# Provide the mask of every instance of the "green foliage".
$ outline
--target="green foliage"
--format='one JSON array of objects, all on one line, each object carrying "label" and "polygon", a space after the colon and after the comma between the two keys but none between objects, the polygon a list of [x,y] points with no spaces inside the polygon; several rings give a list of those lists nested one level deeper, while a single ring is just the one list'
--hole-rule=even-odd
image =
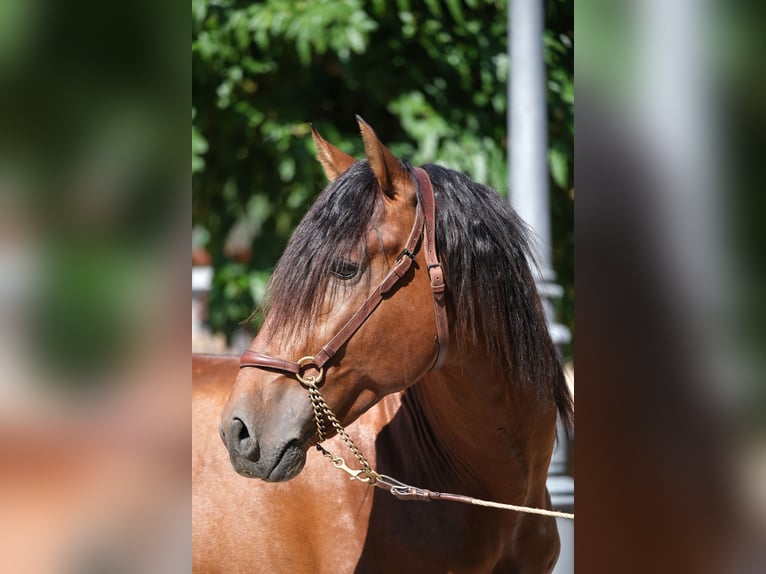
[{"label": "green foliage", "polygon": [[[506,96],[508,74],[506,0],[396,0],[268,0],[256,3],[227,0],[192,0],[193,115],[192,126],[193,223],[209,232],[207,243],[216,270],[209,319],[212,326],[229,334],[260,301],[268,275],[296,224],[326,182],[315,158],[308,122],[313,121],[325,138],[349,153],[361,158],[363,151],[353,114],[361,114],[395,153],[416,163],[436,162],[461,171],[507,194]],[[548,97],[551,141],[549,157],[552,177],[555,265],[567,293],[561,309],[571,322],[572,270],[573,16],[571,2],[546,1],[545,57],[548,68]]]},{"label": "green foliage", "polygon": [[[197,127],[192,123],[192,172],[193,174],[204,170],[205,164],[203,156],[208,151],[208,144],[206,140],[202,135]],[[192,108],[192,121],[194,120],[195,110]]]}]

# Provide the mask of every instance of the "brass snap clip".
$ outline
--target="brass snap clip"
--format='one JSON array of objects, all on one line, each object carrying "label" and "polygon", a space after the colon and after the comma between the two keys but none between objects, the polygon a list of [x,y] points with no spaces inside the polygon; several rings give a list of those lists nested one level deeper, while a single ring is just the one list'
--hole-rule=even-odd
[{"label": "brass snap clip", "polygon": [[[324,371],[323,367],[317,368],[318,374],[314,376],[310,376],[304,377],[302,372],[296,373],[296,377],[301,384],[306,387],[314,387],[319,386],[323,379]],[[297,363],[301,368],[301,372],[304,367],[311,365],[316,366],[314,356],[306,356],[299,359]]]},{"label": "brass snap clip", "polygon": [[332,461],[335,467],[349,475],[349,480],[356,480],[365,483],[370,483],[371,481],[369,474],[366,470],[359,469],[359,470],[350,468],[342,458],[338,457]]}]

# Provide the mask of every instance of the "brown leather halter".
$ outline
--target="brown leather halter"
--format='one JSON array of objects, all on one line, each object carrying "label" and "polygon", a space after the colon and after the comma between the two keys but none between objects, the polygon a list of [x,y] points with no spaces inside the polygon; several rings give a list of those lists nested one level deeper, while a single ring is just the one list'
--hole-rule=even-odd
[{"label": "brown leather halter", "polygon": [[[443,270],[437,256],[435,240],[435,197],[429,177],[423,168],[415,168],[414,172],[420,191],[420,201],[417,206],[415,220],[407,242],[391,270],[364,303],[341,329],[314,357],[304,357],[296,361],[285,360],[249,350],[244,351],[240,360],[240,368],[249,367],[272,369],[293,374],[308,389],[321,442],[327,437],[323,419],[328,419],[362,466],[361,471],[348,467],[344,459],[334,455],[318,443],[314,446],[338,469],[348,474],[350,478],[386,490],[400,500],[421,501],[441,500],[562,518],[574,519],[574,514],[494,502],[456,494],[442,493],[407,485],[387,475],[377,473],[355,445],[321,396],[318,386],[322,380],[324,366],[364,323],[386,296],[404,276],[412,265],[418,245],[422,236],[428,273],[433,295],[437,334],[436,338],[437,352],[431,370],[439,368],[446,358],[449,340],[448,325],[445,306],[445,284]],[[304,368],[312,365],[319,371],[318,375],[303,377]]]},{"label": "brown leather halter", "polygon": [[274,357],[256,351],[245,350],[240,359],[240,368],[249,367],[272,369],[294,374],[299,381],[306,382],[302,375],[307,367],[312,366],[318,370],[320,374],[310,379],[317,384],[321,381],[324,366],[349,340],[371,315],[382,301],[406,274],[414,261],[416,251],[422,236],[428,275],[433,295],[437,334],[436,338],[437,352],[431,370],[438,369],[443,363],[448,352],[449,335],[445,304],[445,285],[443,269],[437,257],[435,238],[435,200],[433,188],[426,172],[421,168],[414,168],[414,174],[420,190],[420,200],[417,205],[415,220],[407,242],[390,271],[364,303],[345,324],[316,355],[300,358],[298,362]]}]

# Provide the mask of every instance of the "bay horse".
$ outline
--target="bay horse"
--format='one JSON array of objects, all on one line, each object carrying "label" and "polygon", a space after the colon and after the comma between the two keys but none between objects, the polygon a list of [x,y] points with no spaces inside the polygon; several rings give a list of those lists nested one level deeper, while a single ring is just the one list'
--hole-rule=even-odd
[{"label": "bay horse", "polygon": [[[396,158],[362,119],[358,117],[366,158],[358,162],[313,131],[318,157],[330,182],[300,223],[271,276],[263,326],[242,358],[193,357],[193,568],[195,572],[256,573],[495,572],[550,573],[558,557],[559,541],[554,518],[445,502],[404,501],[347,475],[372,483],[384,473],[418,487],[541,508],[551,507],[545,481],[556,434],[557,413],[567,425],[573,422],[573,403],[550,335],[529,265],[530,247],[526,226],[497,192],[455,171],[431,164],[416,168]],[[335,431],[347,426],[349,441]],[[321,442],[326,454],[309,448]],[[351,441],[362,458],[348,452]],[[337,428],[328,420],[332,412],[337,418]]]}]

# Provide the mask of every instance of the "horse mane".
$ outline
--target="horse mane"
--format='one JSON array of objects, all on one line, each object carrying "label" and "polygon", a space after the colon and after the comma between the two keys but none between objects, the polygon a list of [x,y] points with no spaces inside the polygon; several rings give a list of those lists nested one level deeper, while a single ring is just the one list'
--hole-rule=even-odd
[{"label": "horse mane", "polygon": [[545,316],[530,266],[535,261],[530,239],[530,230],[505,199],[490,187],[474,182],[465,174],[433,164],[422,165],[432,182],[436,198],[436,234],[437,248],[445,273],[452,316],[463,341],[475,344],[480,338],[487,347],[487,354],[497,366],[513,374],[514,381],[534,391],[539,398],[552,398],[567,429],[573,422],[573,404],[557,351],[550,337]]},{"label": "horse mane", "polygon": [[[464,344],[486,343],[488,355],[498,367],[512,373],[515,381],[533,391],[540,398],[553,400],[566,427],[573,421],[573,405],[556,350],[551,340],[529,263],[533,260],[528,228],[506,201],[491,188],[474,182],[467,175],[433,164],[423,166],[432,182],[436,198],[436,236],[438,253],[445,271],[450,314]],[[269,282],[264,308],[270,327],[290,338],[298,329],[310,331],[313,318],[317,317],[326,301],[342,295],[344,282],[330,281],[333,263],[354,253],[356,260],[366,261],[366,234],[379,223],[382,212],[382,195],[367,160],[355,163],[321,193],[294,233]],[[360,275],[369,281],[369,274],[362,269]]]}]

